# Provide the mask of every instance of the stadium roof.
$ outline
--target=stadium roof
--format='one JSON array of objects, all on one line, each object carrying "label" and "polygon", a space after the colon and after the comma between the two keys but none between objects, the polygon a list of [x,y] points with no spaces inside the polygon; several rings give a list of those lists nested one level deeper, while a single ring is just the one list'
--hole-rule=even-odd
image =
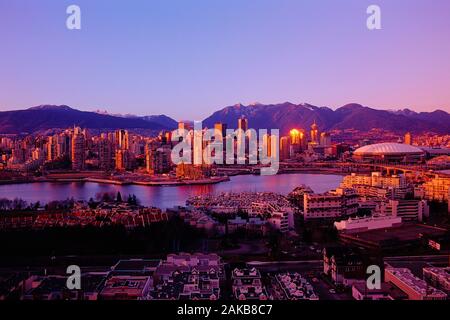
[{"label": "stadium roof", "polygon": [[367,145],[358,149],[353,153],[356,155],[386,155],[407,154],[420,154],[424,153],[424,151],[416,147],[409,145],[405,144],[393,143],[381,143],[377,144]]}]

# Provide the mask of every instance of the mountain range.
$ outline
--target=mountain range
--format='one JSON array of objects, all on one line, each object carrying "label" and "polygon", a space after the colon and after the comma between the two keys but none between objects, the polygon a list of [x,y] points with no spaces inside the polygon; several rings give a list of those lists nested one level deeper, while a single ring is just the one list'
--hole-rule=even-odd
[{"label": "mountain range", "polygon": [[285,101],[285,103],[268,105],[258,104],[246,106],[240,104],[227,107],[214,113],[204,121],[204,125],[210,127],[216,122],[225,122],[232,128],[236,127],[238,118],[244,116],[249,119],[249,127],[256,129],[264,128],[269,129],[280,129],[281,134],[287,134],[291,128],[300,128],[309,129],[312,123],[316,122],[321,130],[346,129],[354,129],[362,131],[368,131],[373,128],[378,128],[400,133],[404,133],[408,131],[417,133],[422,132],[450,133],[450,114],[444,111],[422,112],[418,113],[408,109],[397,111],[379,110],[356,104],[348,104],[335,110],[327,107],[319,107],[308,104],[293,104]]},{"label": "mountain range", "polygon": [[89,112],[77,110],[66,106],[43,105],[23,110],[0,112],[0,133],[7,134],[31,133],[53,129],[63,129],[74,126],[92,129],[143,129],[156,131],[173,129],[177,127],[177,122],[164,115],[143,117],[123,117],[94,112]]},{"label": "mountain range", "polygon": [[[315,121],[321,130],[348,129],[354,129],[362,131],[368,131],[373,128],[378,128],[400,133],[409,131],[415,133],[423,132],[450,133],[450,114],[441,110],[430,112],[417,112],[407,109],[393,111],[389,110],[379,110],[363,106],[359,104],[349,104],[334,110],[327,107],[319,107],[308,104],[295,104],[287,102],[279,104],[254,104],[246,106],[239,104],[227,107],[215,112],[203,121],[203,125],[212,128],[216,122],[226,123],[229,128],[235,128],[240,117],[245,116],[249,122],[249,127],[256,129],[280,129],[281,134],[287,134],[291,128],[303,128],[308,129]],[[65,106],[44,105],[22,110],[0,112],[0,133],[5,134],[32,133],[57,128],[62,129],[76,125],[84,128],[95,129],[143,129],[157,132],[161,130],[174,130],[177,126],[177,121],[165,115],[133,116],[110,115],[105,113],[81,111]]]}]

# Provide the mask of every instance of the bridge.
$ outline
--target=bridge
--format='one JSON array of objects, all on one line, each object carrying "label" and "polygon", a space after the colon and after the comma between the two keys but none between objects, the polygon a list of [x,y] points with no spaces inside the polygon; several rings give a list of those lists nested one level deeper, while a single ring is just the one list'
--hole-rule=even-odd
[{"label": "bridge", "polygon": [[446,177],[450,178],[450,174],[436,171],[438,169],[443,170],[442,166],[430,165],[423,164],[419,165],[415,164],[402,164],[380,163],[345,162],[314,162],[303,164],[305,163],[293,163],[283,162],[282,165],[285,168],[292,168],[298,167],[304,169],[309,167],[312,168],[339,168],[341,169],[346,168],[345,172],[353,172],[352,168],[358,169],[359,168],[367,169],[369,171],[373,171],[386,172],[388,175],[393,174],[407,173],[433,177],[437,175],[441,177]]}]

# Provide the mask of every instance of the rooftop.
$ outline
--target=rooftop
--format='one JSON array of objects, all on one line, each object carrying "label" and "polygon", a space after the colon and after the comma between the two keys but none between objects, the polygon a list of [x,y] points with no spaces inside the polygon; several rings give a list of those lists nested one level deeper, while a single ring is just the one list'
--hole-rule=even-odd
[{"label": "rooftop", "polygon": [[420,154],[424,153],[424,151],[416,147],[409,145],[405,144],[393,143],[380,143],[378,144],[373,144],[364,146],[358,149],[353,153],[356,155],[386,155],[407,154]]}]

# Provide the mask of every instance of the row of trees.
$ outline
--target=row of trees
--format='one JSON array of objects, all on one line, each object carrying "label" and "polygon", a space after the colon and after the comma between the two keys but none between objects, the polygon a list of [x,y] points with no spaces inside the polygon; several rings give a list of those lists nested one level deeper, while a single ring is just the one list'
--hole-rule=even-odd
[{"label": "row of trees", "polygon": [[[5,198],[0,198],[0,211],[34,211],[41,207],[41,203],[38,201],[34,203],[32,202],[28,203],[28,202],[20,198],[16,198],[12,200]],[[74,198],[70,198],[65,200],[59,201],[52,201],[45,205],[44,208],[51,211],[61,210],[65,210],[73,208],[75,202]]]},{"label": "row of trees", "polygon": [[[32,202],[28,203],[28,202],[20,198],[16,198],[12,200],[7,198],[0,198],[0,211],[31,211],[36,210],[42,206],[40,202],[38,201],[34,203]],[[128,195],[126,199],[123,198],[120,192],[116,194],[112,192],[108,192],[104,193],[97,193],[95,197],[98,202],[96,202],[92,197],[89,201],[89,206],[94,207],[100,202],[109,202],[122,203],[126,202],[131,205],[140,205],[140,200],[133,194]],[[65,200],[59,201],[52,201],[46,204],[44,207],[46,210],[55,211],[59,211],[68,210],[73,208],[76,200],[72,197]]]}]

